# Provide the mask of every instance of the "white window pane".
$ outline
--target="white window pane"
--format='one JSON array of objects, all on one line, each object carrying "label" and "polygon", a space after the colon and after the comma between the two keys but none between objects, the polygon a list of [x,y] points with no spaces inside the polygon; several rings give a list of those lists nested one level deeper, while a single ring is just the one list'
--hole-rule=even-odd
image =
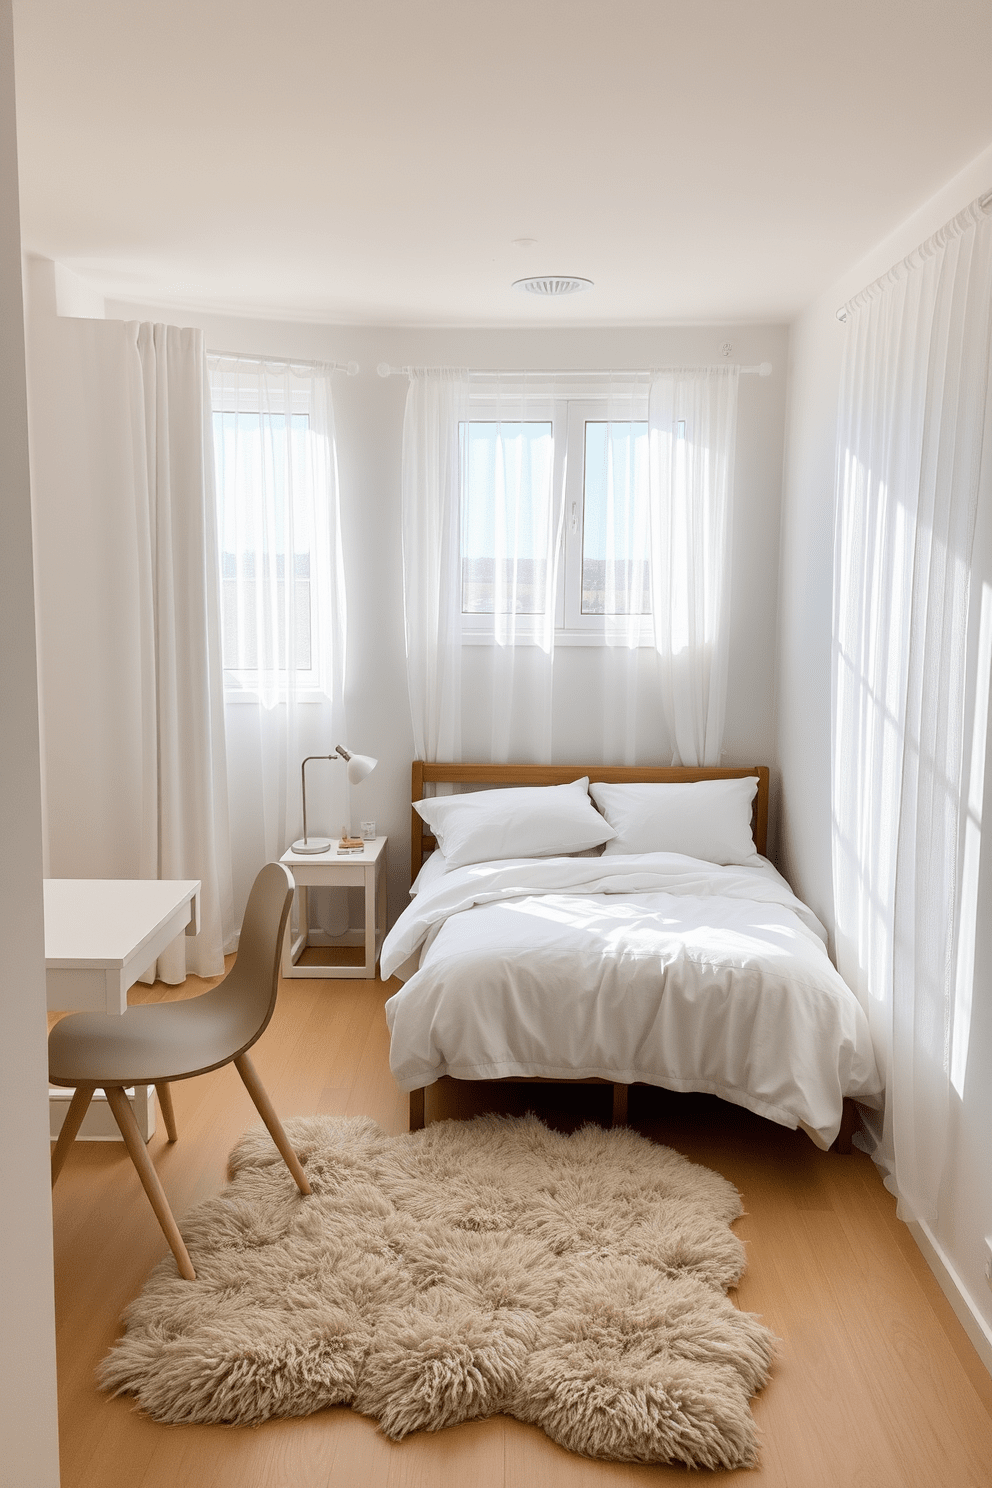
[{"label": "white window pane", "polygon": [[590,615],[647,614],[651,613],[648,511],[648,430],[646,422],[608,422],[604,420],[585,423],[582,546],[582,613]]},{"label": "white window pane", "polygon": [[462,611],[466,614],[544,614],[548,603],[550,542],[552,527],[553,438],[551,421],[506,423],[474,421],[461,427],[466,481],[462,503]]},{"label": "white window pane", "polygon": [[[274,586],[258,585],[254,553],[238,555],[226,551],[221,554],[222,574],[222,629],[223,665],[224,669],[241,671],[262,669],[287,670],[287,638],[291,628],[295,643],[294,665],[299,670],[310,670],[312,666],[311,636],[312,632],[310,554],[295,554],[293,567],[295,580],[291,595],[286,595],[284,555],[278,555]],[[260,664],[259,649],[263,652]]]}]

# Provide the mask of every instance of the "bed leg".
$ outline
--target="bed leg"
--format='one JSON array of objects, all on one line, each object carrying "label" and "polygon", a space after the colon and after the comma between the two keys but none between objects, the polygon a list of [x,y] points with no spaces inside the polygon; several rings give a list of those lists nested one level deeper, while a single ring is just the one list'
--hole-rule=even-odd
[{"label": "bed leg", "polygon": [[861,1125],[860,1118],[855,1102],[851,1099],[845,1097],[843,1101],[842,1121],[837,1137],[832,1145],[831,1150],[843,1155],[851,1155],[853,1146],[852,1138]]},{"label": "bed leg", "polygon": [[425,1126],[425,1087],[409,1091],[409,1128],[411,1132],[422,1130]]},{"label": "bed leg", "polygon": [[613,1093],[611,1126],[616,1127],[625,1127],[628,1123],[628,1093],[629,1087],[625,1084],[614,1083],[612,1087]]}]

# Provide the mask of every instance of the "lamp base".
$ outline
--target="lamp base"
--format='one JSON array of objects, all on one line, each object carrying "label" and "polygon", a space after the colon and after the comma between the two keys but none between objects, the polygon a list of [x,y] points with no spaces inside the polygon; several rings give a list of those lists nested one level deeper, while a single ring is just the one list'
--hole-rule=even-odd
[{"label": "lamp base", "polygon": [[308,838],[307,840],[301,839],[292,844],[292,851],[296,854],[305,855],[325,853],[329,851],[331,844],[329,839],[321,838]]}]

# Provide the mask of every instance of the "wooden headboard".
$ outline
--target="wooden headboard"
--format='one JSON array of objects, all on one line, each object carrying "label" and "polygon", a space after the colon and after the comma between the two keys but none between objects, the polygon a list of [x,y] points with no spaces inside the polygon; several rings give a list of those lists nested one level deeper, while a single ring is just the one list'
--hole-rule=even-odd
[{"label": "wooden headboard", "polygon": [[[757,851],[764,856],[766,850],[769,788],[769,768],[765,766],[711,767],[676,767],[577,765],[487,764],[427,762],[417,760],[412,765],[412,802],[423,799],[425,785],[448,784],[494,786],[536,786],[565,784],[588,775],[590,780],[611,783],[655,782],[687,783],[705,780],[757,776],[759,781],[753,807],[752,830]],[[436,840],[414,808],[412,812],[411,845],[411,884],[418,873],[426,857],[436,846]]]}]

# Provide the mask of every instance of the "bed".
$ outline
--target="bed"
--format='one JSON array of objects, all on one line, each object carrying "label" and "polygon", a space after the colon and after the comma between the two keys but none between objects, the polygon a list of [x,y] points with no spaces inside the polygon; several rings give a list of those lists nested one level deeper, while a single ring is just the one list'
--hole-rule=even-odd
[{"label": "bed", "polygon": [[[828,959],[822,926],[765,858],[769,784],[768,767],[693,768],[447,764],[416,761],[412,776],[412,875],[418,890],[392,929],[382,949],[382,978],[397,975],[404,985],[386,1004],[392,1074],[410,1097],[410,1130],[425,1124],[425,1088],[440,1078],[612,1084],[614,1123],[626,1121],[627,1090],[633,1082],[714,1094],[789,1127],[803,1127],[818,1146],[848,1150],[858,1119],[854,1102],[880,1105],[881,1089],[865,1014]],[[532,821],[551,817],[564,809],[569,852],[548,851],[560,838],[527,837]],[[675,800],[684,822],[658,851],[657,820],[670,823]],[[483,835],[461,840],[452,824],[490,820]],[[520,800],[541,803],[531,818],[513,817]],[[598,845],[580,836],[596,820]],[[459,794],[430,798],[437,786],[453,787]],[[467,797],[461,792],[494,789],[498,794]]]}]

